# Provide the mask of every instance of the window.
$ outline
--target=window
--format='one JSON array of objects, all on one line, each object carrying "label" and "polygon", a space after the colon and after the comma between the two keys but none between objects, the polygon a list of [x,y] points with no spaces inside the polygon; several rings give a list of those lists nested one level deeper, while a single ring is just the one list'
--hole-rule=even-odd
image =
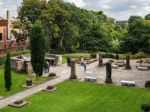
[{"label": "window", "polygon": [[0,33],[0,42],[2,39],[2,33]]}]

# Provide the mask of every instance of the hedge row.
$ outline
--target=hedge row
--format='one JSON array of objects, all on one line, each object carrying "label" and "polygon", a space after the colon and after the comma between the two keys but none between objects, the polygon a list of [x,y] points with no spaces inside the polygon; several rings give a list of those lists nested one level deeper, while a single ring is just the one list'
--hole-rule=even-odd
[{"label": "hedge row", "polygon": [[[147,58],[150,56],[142,52],[139,52],[139,53],[132,55],[134,54],[129,54],[131,59],[138,59],[143,58]],[[99,52],[100,56],[101,54],[103,58],[115,58],[116,56],[116,54],[111,53]],[[126,54],[117,54],[119,55],[119,59],[125,59],[126,58]]]}]

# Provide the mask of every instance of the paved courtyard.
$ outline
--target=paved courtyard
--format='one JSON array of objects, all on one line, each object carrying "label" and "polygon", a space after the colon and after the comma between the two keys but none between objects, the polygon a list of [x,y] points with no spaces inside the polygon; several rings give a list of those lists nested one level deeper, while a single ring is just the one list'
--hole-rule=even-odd
[{"label": "paved courtyard", "polygon": [[[120,67],[117,69],[112,69],[112,79],[115,85],[121,85],[121,80],[131,81],[135,81],[137,87],[144,87],[144,85],[145,81],[150,80],[150,70],[148,71],[140,71],[136,69],[136,65],[137,66],[140,64],[136,63],[136,60],[131,60],[130,62],[132,69],[133,70],[125,70],[124,67]],[[87,76],[92,76],[97,78],[98,79],[98,83],[104,83],[106,75],[106,67],[97,67],[98,63],[97,61],[96,63],[94,63],[92,68],[88,68],[88,65],[87,67],[87,71],[85,74],[84,71],[82,75],[81,72],[79,72],[78,77],[82,78],[82,81],[84,77]],[[104,61],[103,59],[104,63],[108,61],[108,59],[104,59]],[[81,68],[78,70],[84,69],[82,68],[78,67]]]}]

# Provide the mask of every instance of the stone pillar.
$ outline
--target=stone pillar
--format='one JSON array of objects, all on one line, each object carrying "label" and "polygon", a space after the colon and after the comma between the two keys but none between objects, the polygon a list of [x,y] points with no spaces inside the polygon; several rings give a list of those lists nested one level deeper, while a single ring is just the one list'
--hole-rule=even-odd
[{"label": "stone pillar", "polygon": [[32,79],[27,79],[26,82],[26,86],[32,86]]},{"label": "stone pillar", "polygon": [[75,61],[72,61],[71,66],[71,74],[69,79],[77,79],[76,72],[76,65]]},{"label": "stone pillar", "polygon": [[131,70],[130,61],[130,56],[128,54],[126,57],[126,64],[125,69],[127,70]]},{"label": "stone pillar", "polygon": [[106,65],[106,76],[105,83],[108,84],[112,84],[113,82],[111,77],[112,73],[111,63],[107,62]]},{"label": "stone pillar", "polygon": [[96,55],[96,59],[99,59],[100,58],[100,54],[97,53]]},{"label": "stone pillar", "polygon": [[60,55],[58,55],[58,60],[57,65],[61,65],[62,63],[62,56]]},{"label": "stone pillar", "polygon": [[116,60],[119,60],[119,56],[120,55],[116,54]]},{"label": "stone pillar", "polygon": [[23,68],[23,61],[16,61],[16,71],[18,72],[22,72]]},{"label": "stone pillar", "polygon": [[71,64],[71,57],[67,57],[67,64],[70,68]]},{"label": "stone pillar", "polygon": [[33,70],[32,67],[31,62],[25,62],[26,66],[25,64],[26,67],[25,70],[27,74],[32,74]]},{"label": "stone pillar", "polygon": [[98,66],[101,67],[99,66],[103,66],[103,62],[102,55],[99,54],[99,62]]}]

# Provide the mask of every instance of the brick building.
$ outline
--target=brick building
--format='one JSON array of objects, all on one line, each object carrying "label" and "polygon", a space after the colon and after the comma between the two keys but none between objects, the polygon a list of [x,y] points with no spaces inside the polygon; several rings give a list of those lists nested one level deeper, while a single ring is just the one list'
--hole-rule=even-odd
[{"label": "brick building", "polygon": [[21,43],[20,43],[18,42],[16,42],[16,41],[13,35],[12,36],[10,25],[11,27],[10,22],[9,15],[9,11],[7,11],[7,19],[1,19],[0,22],[0,54],[5,52],[9,49],[9,45],[11,45],[11,49],[14,50],[18,50],[18,49],[20,45],[21,44],[22,44],[23,47],[26,47],[26,43],[28,43],[26,41]]}]

